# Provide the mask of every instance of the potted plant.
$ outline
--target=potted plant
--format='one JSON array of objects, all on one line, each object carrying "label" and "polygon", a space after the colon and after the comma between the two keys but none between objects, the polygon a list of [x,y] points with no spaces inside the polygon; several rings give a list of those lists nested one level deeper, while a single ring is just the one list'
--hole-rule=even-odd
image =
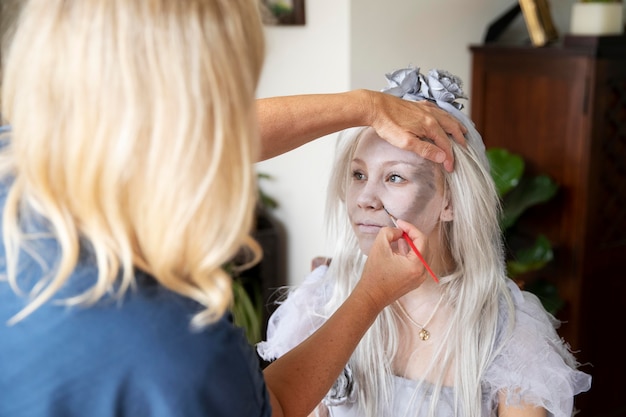
[{"label": "potted plant", "polygon": [[570,28],[570,33],[574,35],[591,36],[618,35],[624,32],[623,16],[624,12],[621,0],[581,0],[572,5],[572,10]]},{"label": "potted plant", "polygon": [[[270,309],[265,305],[271,295],[272,287],[281,285],[283,280],[277,264],[281,255],[281,226],[270,212],[278,207],[278,202],[272,197],[265,193],[259,184],[255,226],[253,235],[264,251],[264,257],[259,264],[243,270],[238,266],[245,262],[236,258],[224,267],[232,277],[233,293],[233,303],[231,310],[235,325],[243,328],[249,343],[253,345],[262,339]],[[258,173],[259,183],[263,180],[272,180],[271,176],[264,173]]]},{"label": "potted plant", "polygon": [[556,286],[536,273],[542,269],[554,258],[551,242],[545,235],[532,236],[517,228],[518,221],[529,208],[547,202],[555,196],[558,190],[558,185],[547,175],[530,176],[525,173],[525,162],[521,156],[501,148],[489,148],[487,154],[491,168],[491,174],[493,178],[502,203],[502,215],[500,223],[503,232],[506,252],[506,264],[508,276],[515,281],[520,287],[533,293],[538,296],[547,311],[555,315],[564,303],[559,296]]}]

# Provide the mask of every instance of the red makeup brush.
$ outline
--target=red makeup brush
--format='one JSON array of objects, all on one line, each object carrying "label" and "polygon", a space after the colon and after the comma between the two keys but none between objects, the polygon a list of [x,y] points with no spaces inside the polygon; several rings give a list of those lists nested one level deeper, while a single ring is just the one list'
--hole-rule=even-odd
[{"label": "red makeup brush", "polygon": [[[402,231],[402,235],[404,239],[418,257],[435,282],[439,283],[438,279],[425,260],[422,255],[416,247],[411,239],[406,232]],[[397,222],[395,217],[389,213],[389,212],[384,206],[383,208],[391,219],[395,227],[398,228]]]}]

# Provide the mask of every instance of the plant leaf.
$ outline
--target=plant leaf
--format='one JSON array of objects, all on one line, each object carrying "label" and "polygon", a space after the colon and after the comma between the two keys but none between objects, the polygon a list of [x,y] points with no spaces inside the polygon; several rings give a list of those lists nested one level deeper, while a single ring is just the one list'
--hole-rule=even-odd
[{"label": "plant leaf", "polygon": [[491,175],[495,183],[498,194],[502,199],[509,191],[517,186],[523,174],[525,167],[524,159],[518,155],[501,148],[489,148],[486,152],[490,165]]},{"label": "plant leaf", "polygon": [[501,221],[501,226],[504,231],[514,224],[521,215],[525,211],[530,207],[543,203],[551,199],[556,193],[558,189],[558,185],[549,177],[545,175],[541,175],[530,178],[522,178],[518,186],[512,189],[503,200],[503,213]]},{"label": "plant leaf", "polygon": [[512,278],[522,274],[538,270],[542,268],[555,257],[554,256],[551,243],[545,235],[539,235],[532,246],[521,249],[516,252],[511,260],[507,261],[507,269],[508,275]]},{"label": "plant leaf", "polygon": [[265,192],[260,185],[261,180],[273,180],[274,178],[270,174],[259,172],[257,172],[257,176],[258,180],[257,182],[258,194],[258,203],[264,208],[270,209],[274,209],[278,208],[279,204],[277,200],[265,193]]},{"label": "plant leaf", "polygon": [[261,340],[261,318],[253,302],[250,298],[243,285],[238,279],[234,279],[232,283],[233,293],[233,304],[231,309],[233,316],[234,324],[244,329],[248,342],[253,345]]}]

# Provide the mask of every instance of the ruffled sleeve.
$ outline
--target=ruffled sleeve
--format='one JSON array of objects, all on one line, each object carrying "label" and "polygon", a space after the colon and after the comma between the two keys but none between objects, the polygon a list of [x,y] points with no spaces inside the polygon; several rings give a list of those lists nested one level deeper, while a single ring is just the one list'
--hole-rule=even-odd
[{"label": "ruffled sleeve", "polygon": [[330,284],[325,283],[323,279],[328,268],[325,264],[315,269],[310,275],[305,278],[304,282],[295,289],[290,291],[287,298],[274,312],[269,320],[267,330],[267,340],[257,344],[257,351],[264,360],[269,361],[276,359],[292,349],[311,335],[325,322],[326,317],[319,313],[330,295]]},{"label": "ruffled sleeve", "polygon": [[514,329],[510,338],[504,341],[503,347],[488,369],[484,379],[486,392],[491,398],[492,404],[496,402],[498,392],[507,392],[507,404],[516,405],[522,401],[543,407],[554,417],[571,417],[573,413],[573,402],[574,396],[589,389],[591,384],[591,376],[577,369],[579,365],[569,347],[556,332],[559,322],[544,310],[538,298],[529,292],[521,291],[513,281],[509,280],[508,284],[516,307],[516,317]]}]

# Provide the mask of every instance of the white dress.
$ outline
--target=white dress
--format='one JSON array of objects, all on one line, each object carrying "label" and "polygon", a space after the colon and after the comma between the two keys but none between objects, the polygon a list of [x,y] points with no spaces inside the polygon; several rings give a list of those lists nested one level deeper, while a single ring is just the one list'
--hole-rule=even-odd
[{"label": "white dress", "polygon": [[[544,310],[536,296],[522,290],[509,278],[508,286],[512,294],[516,310],[516,321],[513,334],[499,354],[489,366],[481,383],[483,390],[483,417],[495,416],[494,406],[499,392],[506,390],[524,398],[528,402],[546,409],[550,417],[571,417],[573,413],[573,399],[576,394],[589,390],[591,383],[591,376],[577,369],[578,364],[567,346],[554,329],[558,322]],[[325,318],[318,313],[332,292],[332,280],[321,280],[328,270],[328,266],[319,266],[305,280],[276,310],[269,321],[266,340],[257,345],[258,354],[266,360],[270,361],[279,357],[297,345],[323,324]],[[413,397],[423,395],[424,400],[419,403],[419,411],[412,410],[410,416],[427,416],[429,398],[432,385],[394,376],[393,399],[390,417],[406,416],[406,405]],[[325,401],[332,417],[361,417],[353,393],[349,395],[337,392],[334,386]],[[454,414],[454,387],[443,387],[436,415],[440,417],[462,417]],[[541,366],[532,366],[540,361]]]}]

